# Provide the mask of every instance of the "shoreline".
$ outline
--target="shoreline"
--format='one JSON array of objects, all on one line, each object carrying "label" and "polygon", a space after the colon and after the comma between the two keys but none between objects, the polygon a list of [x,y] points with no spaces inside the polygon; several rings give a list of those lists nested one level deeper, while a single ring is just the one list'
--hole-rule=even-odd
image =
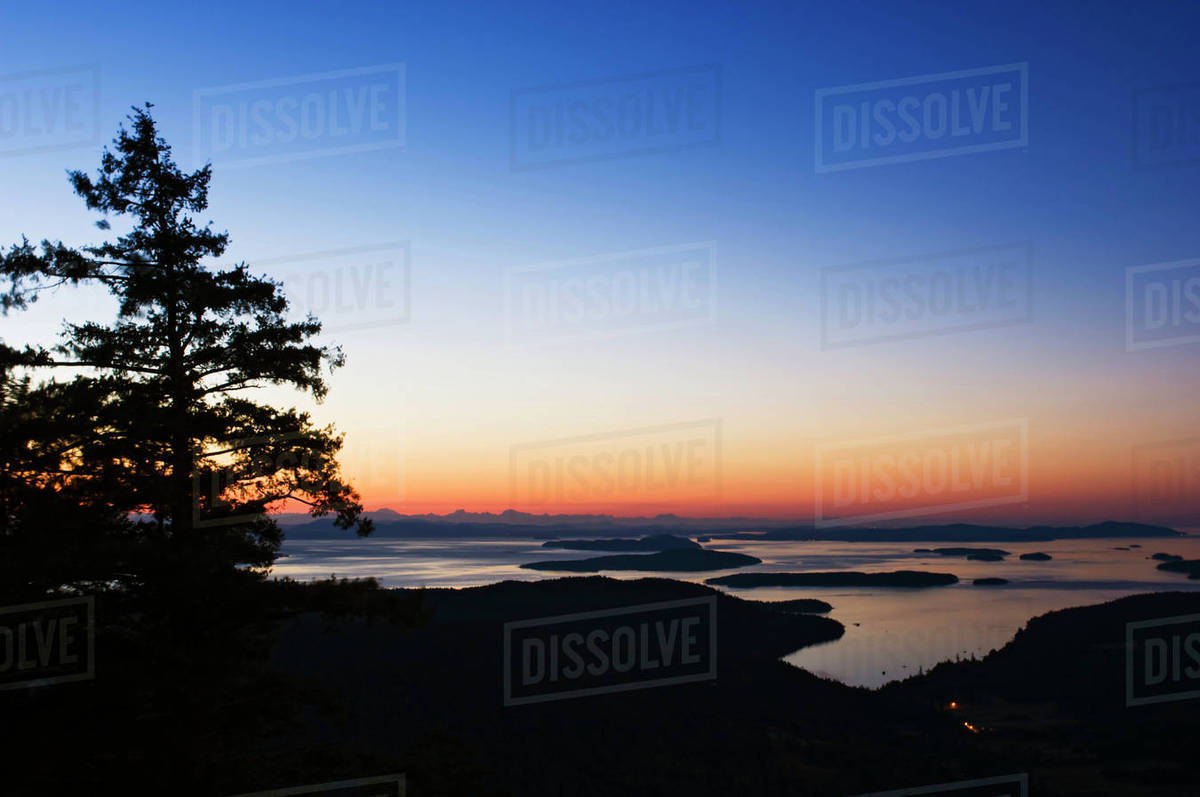
[{"label": "shoreline", "polygon": [[[829,571],[837,560],[844,570],[925,570],[955,574],[960,582],[923,590],[928,598],[908,605],[913,615],[898,618],[887,608],[911,588],[822,586],[737,588],[714,585],[721,592],[751,600],[819,599],[834,605],[828,616],[846,625],[849,632],[820,656],[808,654],[797,658],[844,683],[877,687],[892,680],[892,676],[931,668],[965,650],[980,655],[1011,640],[1031,619],[1045,612],[1151,592],[1200,589],[1200,582],[1157,571],[1152,556],[1160,546],[1143,541],[1134,551],[1115,551],[1121,540],[1063,540],[1055,543],[1008,544],[1005,561],[968,561],[963,558],[913,552],[921,543],[842,543],[765,541],[724,545],[715,541],[703,547],[750,554],[765,560],[765,564],[714,572],[601,572],[602,576],[625,580],[653,577],[697,583],[728,574],[803,570]],[[413,589],[425,588],[470,589],[504,582],[553,580],[571,574],[518,568],[532,558],[575,558],[604,552],[546,548],[540,539],[397,540],[367,538],[285,542],[289,558],[281,561],[273,572],[306,578],[373,576],[386,586]],[[972,585],[975,577],[1005,577],[1010,584],[987,588]],[[1054,551],[1052,561],[1021,561],[1021,552]],[[1162,550],[1187,555],[1195,543],[1182,537],[1176,549],[1166,540]],[[1124,561],[1125,570],[1109,577],[1103,562]],[[1098,557],[1095,567],[1077,565],[1075,558]],[[957,638],[938,656],[938,639]],[[975,615],[954,611],[960,605],[978,608]],[[799,567],[780,558],[794,555],[803,563]],[[452,577],[433,575],[448,569],[457,570]],[[886,680],[879,676],[880,669],[889,671]]]}]

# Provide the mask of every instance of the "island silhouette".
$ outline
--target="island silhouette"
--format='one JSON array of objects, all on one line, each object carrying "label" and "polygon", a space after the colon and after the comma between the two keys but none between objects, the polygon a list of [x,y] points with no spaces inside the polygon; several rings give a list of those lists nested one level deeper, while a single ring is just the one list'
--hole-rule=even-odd
[{"label": "island silhouette", "polygon": [[526,563],[519,566],[524,569],[569,572],[627,571],[688,572],[719,570],[758,564],[763,561],[759,558],[743,554],[703,549],[669,549],[647,554],[615,555],[572,560],[551,560]]}]

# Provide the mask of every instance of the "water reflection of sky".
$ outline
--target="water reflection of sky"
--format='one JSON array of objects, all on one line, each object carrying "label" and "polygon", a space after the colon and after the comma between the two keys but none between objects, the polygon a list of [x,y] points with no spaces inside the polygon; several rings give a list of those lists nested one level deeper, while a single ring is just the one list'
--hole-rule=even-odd
[{"label": "water reflection of sky", "polygon": [[[830,616],[847,626],[843,639],[795,652],[785,658],[792,664],[854,685],[873,686],[910,675],[946,659],[983,655],[1007,642],[1030,618],[1052,610],[1097,603],[1131,594],[1168,590],[1200,589],[1200,581],[1157,570],[1150,555],[1161,551],[1200,559],[1200,537],[1160,540],[1070,540],[1036,543],[967,543],[711,542],[704,546],[758,556],[764,563],[752,568],[694,574],[640,572],[604,573],[621,579],[657,576],[696,581],[732,572],[858,570],[867,572],[906,569],[954,573],[961,581],[955,586],[927,589],[825,588],[770,588],[727,590],[741,597],[766,601],[816,596],[835,606]],[[521,562],[585,558],[606,553],[542,548],[542,540],[520,539],[399,540],[395,539],[352,539],[288,542],[273,574],[301,579],[372,576],[388,587],[467,587],[507,580],[535,580],[569,575],[519,569]],[[1002,548],[1012,553],[1004,562],[983,562],[916,552],[912,549],[951,546]],[[1012,582],[1002,587],[972,586],[972,579],[996,575]],[[1051,554],[1053,561],[1021,561],[1018,555],[1035,551]]]}]

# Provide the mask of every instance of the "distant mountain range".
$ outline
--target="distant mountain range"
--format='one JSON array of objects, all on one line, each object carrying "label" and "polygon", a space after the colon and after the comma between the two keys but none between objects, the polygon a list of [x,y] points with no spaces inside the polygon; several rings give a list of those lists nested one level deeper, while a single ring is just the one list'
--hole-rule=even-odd
[{"label": "distant mountain range", "polygon": [[[516,526],[563,527],[594,529],[610,528],[615,529],[643,528],[651,526],[701,530],[706,529],[785,528],[799,526],[799,521],[741,517],[715,518],[693,518],[670,514],[661,514],[651,517],[620,517],[602,514],[534,514],[510,509],[499,513],[457,511],[442,515],[430,513],[426,514],[408,515],[385,508],[364,514],[378,524],[389,523],[420,523]],[[306,513],[284,513],[273,516],[284,527],[314,523],[313,519]]]},{"label": "distant mountain range", "polygon": [[[768,540],[996,542],[1047,541],[1056,539],[1181,537],[1187,535],[1164,526],[1109,521],[1085,526],[1056,526],[1042,525],[1025,528],[960,523],[883,528],[852,527],[818,528],[797,521],[739,517],[723,518],[690,518],[666,513],[651,517],[617,517],[609,515],[532,514],[509,509],[498,514],[460,511],[445,514],[406,515],[387,508],[366,513],[375,523],[374,538],[401,538],[518,537],[544,539],[583,537],[610,537],[675,533],[702,535],[713,540]],[[350,534],[335,527],[331,518],[313,519],[306,514],[289,513],[273,516],[291,540],[341,538]]]}]

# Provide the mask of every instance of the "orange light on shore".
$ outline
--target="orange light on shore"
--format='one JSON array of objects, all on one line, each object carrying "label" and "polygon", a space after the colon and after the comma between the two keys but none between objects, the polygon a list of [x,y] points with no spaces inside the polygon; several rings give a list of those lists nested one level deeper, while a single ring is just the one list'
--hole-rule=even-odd
[{"label": "orange light on shore", "polygon": [[948,705],[948,709],[953,710],[957,709],[958,705],[956,701],[950,701]]},{"label": "orange light on shore", "polygon": [[964,721],[963,725],[966,729],[972,733],[978,734],[980,730],[968,722]]}]

